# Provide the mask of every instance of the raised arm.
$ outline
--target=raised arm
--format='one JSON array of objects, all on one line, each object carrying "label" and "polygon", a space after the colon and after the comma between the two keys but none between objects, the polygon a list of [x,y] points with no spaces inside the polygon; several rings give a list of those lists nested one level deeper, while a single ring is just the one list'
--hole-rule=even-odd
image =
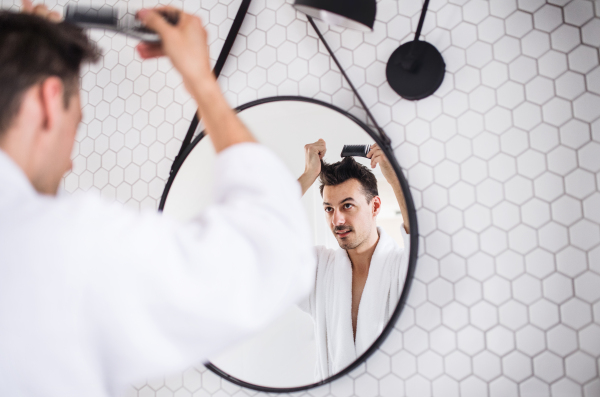
[{"label": "raised arm", "polygon": [[303,196],[312,185],[321,172],[321,161],[326,152],[326,142],[322,139],[320,139],[316,142],[305,145],[305,172],[298,178],[298,182],[300,183],[302,191]]},{"label": "raised arm", "polygon": [[400,208],[403,218],[405,231],[410,234],[410,227],[408,213],[404,196],[398,179],[388,159],[381,149],[377,144],[373,144],[367,156],[367,157],[371,159],[371,167],[375,168],[377,164],[380,164],[382,173],[387,181],[392,187]]}]

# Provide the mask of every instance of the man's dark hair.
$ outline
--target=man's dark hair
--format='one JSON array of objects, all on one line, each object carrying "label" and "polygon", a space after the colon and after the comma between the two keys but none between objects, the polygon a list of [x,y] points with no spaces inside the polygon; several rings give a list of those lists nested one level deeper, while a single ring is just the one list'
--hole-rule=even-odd
[{"label": "man's dark hair", "polygon": [[378,196],[377,180],[372,171],[365,166],[358,163],[351,157],[346,157],[342,160],[332,164],[328,164],[322,161],[321,163],[320,184],[320,192],[323,197],[324,186],[333,186],[338,185],[350,179],[357,179],[360,183],[368,203],[370,203],[374,196]]},{"label": "man's dark hair", "polygon": [[96,45],[91,42],[80,28],[67,23],[55,23],[35,15],[0,11],[0,135],[8,129],[20,108],[24,92],[32,86],[51,76],[55,76],[61,79],[65,87],[64,98],[65,108],[68,107],[69,100],[79,87],[79,74],[82,63],[87,61],[96,62],[100,57],[100,53]]}]

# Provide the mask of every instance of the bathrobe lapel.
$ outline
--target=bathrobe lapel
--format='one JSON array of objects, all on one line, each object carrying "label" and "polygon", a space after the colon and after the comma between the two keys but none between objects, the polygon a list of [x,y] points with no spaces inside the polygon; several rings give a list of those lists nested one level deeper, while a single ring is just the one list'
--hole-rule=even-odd
[{"label": "bathrobe lapel", "polygon": [[332,365],[330,374],[337,373],[354,361],[357,357],[354,345],[351,310],[352,296],[352,270],[350,261],[346,251],[341,249],[335,251],[333,278],[333,286],[330,298],[331,304],[327,306],[330,311],[327,316],[328,328],[332,332],[327,335],[333,337],[329,340],[330,356],[334,358],[330,363]]},{"label": "bathrobe lapel", "polygon": [[370,263],[369,272],[361,298],[358,315],[355,348],[357,357],[364,353],[381,333],[389,318],[388,310],[390,299],[389,293],[392,282],[391,272],[394,267],[398,267],[400,263],[394,263],[398,258],[394,253],[395,243],[382,229],[378,228],[379,236],[379,240]]}]

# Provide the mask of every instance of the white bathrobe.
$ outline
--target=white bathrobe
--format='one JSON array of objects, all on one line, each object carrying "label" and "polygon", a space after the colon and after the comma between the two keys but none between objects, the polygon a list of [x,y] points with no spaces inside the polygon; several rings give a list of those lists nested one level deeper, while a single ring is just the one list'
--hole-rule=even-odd
[{"label": "white bathrobe", "polygon": [[302,205],[300,187],[282,162],[259,144],[239,144],[219,153],[215,165],[215,203],[191,223],[181,224],[156,212],[138,213],[124,209],[122,205],[109,205],[95,197],[51,197],[37,194],[18,165],[0,150],[0,396],[99,397],[120,395],[125,385],[165,373],[182,370],[203,360],[265,325],[308,294],[314,279],[314,249]]},{"label": "white bathrobe", "polygon": [[299,306],[313,317],[317,350],[316,380],[321,380],[338,373],[352,363],[372,345],[387,324],[396,307],[403,289],[408,265],[409,237],[402,226],[402,232],[405,248],[399,247],[395,241],[380,228],[378,228],[379,240],[370,263],[369,271],[359,306],[355,342],[353,337],[352,320],[352,273],[351,262],[345,249],[328,249],[322,246],[316,247],[317,271],[314,289],[308,299]]}]

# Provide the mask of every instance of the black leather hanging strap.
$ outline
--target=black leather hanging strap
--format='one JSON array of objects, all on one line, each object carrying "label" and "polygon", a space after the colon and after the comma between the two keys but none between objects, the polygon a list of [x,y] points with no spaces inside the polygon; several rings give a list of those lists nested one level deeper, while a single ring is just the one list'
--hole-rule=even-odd
[{"label": "black leather hanging strap", "polygon": [[[223,46],[213,70],[216,78],[218,78],[228,57],[244,19],[250,4],[251,0],[243,0],[239,8]],[[190,144],[199,123],[198,112],[196,111],[178,153],[173,162],[170,173],[178,167],[181,156],[187,146]]]}]

